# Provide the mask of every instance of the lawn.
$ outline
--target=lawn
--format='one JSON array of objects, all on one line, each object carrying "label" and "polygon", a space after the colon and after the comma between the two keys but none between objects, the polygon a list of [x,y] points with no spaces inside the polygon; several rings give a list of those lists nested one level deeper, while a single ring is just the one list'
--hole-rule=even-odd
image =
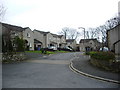
[{"label": "lawn", "polygon": [[[44,54],[50,54],[63,53],[68,53],[70,51],[60,51],[56,50],[58,51],[48,51]],[[42,51],[24,51],[27,52],[35,53],[39,53],[43,54]]]}]

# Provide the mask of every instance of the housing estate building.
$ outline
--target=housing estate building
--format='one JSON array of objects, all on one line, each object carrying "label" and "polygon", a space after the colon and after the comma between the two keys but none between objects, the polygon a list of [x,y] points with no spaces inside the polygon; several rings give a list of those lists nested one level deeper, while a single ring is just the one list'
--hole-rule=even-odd
[{"label": "housing estate building", "polygon": [[110,52],[111,51],[115,52],[116,54],[120,54],[120,25],[118,25],[112,29],[108,30],[107,33],[107,41]]},{"label": "housing estate building", "polygon": [[49,46],[54,46],[58,48],[62,48],[65,47],[66,43],[65,37],[62,35],[52,34],[52,32],[49,38]]},{"label": "housing estate building", "polygon": [[25,41],[27,50],[34,50],[34,38],[32,30],[28,27],[24,28],[24,29],[22,33],[23,33],[23,38]]},{"label": "housing estate building", "polygon": [[[27,49],[28,47],[28,50],[34,50],[34,45],[33,47],[34,43],[33,38],[33,34],[30,28],[26,27],[28,28],[25,28],[18,26],[8,24],[4,23],[0,23],[2,24],[0,25],[2,29],[2,40],[4,44],[4,46],[6,46],[7,48],[8,44],[7,42],[10,40],[12,43],[14,39],[17,35],[20,39],[21,38],[24,39],[26,43],[25,47],[26,46]],[[15,48],[16,47],[13,43],[13,47]]]},{"label": "housing estate building", "polygon": [[97,41],[99,40],[96,39],[81,39],[79,43],[79,45],[80,49],[79,47],[80,51],[94,51],[99,50],[100,46],[101,48],[101,43]]},{"label": "housing estate building", "polygon": [[39,48],[46,48],[50,46],[54,46],[58,48],[59,46],[61,48],[65,46],[66,42],[65,39],[66,38],[62,35],[53,34],[49,32],[45,32],[37,30],[33,30],[35,43],[35,47],[37,48],[41,47]]},{"label": "housing estate building", "polygon": [[[18,37],[23,39],[24,41],[25,39],[25,44],[26,50],[40,50],[40,48],[46,48],[50,46],[55,46],[57,48],[61,48],[65,47],[66,43],[65,36],[63,35],[51,34],[53,33],[36,30],[33,30],[33,31],[28,27],[24,28],[19,26],[12,25],[4,23],[0,23],[0,28],[2,28],[2,35],[4,44],[7,45],[7,40],[13,41],[16,36],[18,36]],[[15,47],[15,45],[12,46]]]},{"label": "housing estate building", "polygon": [[34,33],[33,37],[34,35],[34,44],[35,50],[38,50],[39,48],[43,48],[47,47],[46,44],[47,39],[46,41],[48,34],[51,32],[46,32],[40,31],[35,29],[34,31],[33,29],[33,35]]},{"label": "housing estate building", "polygon": [[76,50],[77,46],[76,44],[76,40],[74,39],[67,39],[66,42],[67,43],[66,46],[71,48],[75,50]]},{"label": "housing estate building", "polygon": [[18,36],[20,37],[18,38],[22,38],[23,36],[22,31],[25,30],[21,27],[16,26],[8,24],[2,23],[0,23],[1,25],[0,26],[2,29],[2,52],[6,52],[10,50],[12,50],[11,46],[12,47],[15,47],[13,49],[16,50],[16,46],[13,42],[15,37]]}]

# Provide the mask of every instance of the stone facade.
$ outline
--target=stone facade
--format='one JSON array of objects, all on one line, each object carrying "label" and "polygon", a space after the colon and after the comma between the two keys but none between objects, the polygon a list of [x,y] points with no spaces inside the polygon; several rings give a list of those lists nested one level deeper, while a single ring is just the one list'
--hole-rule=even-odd
[{"label": "stone facade", "polygon": [[41,47],[39,48],[43,48],[47,47],[46,43],[47,45],[47,37],[50,32],[45,32],[37,30],[33,30],[33,32],[34,36],[33,34],[34,38],[35,39],[39,42],[37,43],[35,43],[36,48]]},{"label": "stone facade", "polygon": [[24,28],[23,34],[23,38],[26,42],[26,44],[29,49],[30,50],[34,50],[34,38],[32,30],[28,27],[26,28]]},{"label": "stone facade", "polygon": [[[26,45],[28,48],[28,50],[34,50],[34,39],[32,30],[28,27],[27,28],[23,28],[18,26],[8,24],[2,23],[2,36],[4,37],[2,37],[5,43],[3,44],[7,44],[5,40],[7,40],[7,38],[10,38],[12,42],[12,39],[13,41],[15,37],[18,36],[20,38],[24,39],[26,41]],[[10,36],[10,37],[7,36],[11,35]]]},{"label": "stone facade", "polygon": [[75,50],[76,50],[77,46],[76,44],[76,40],[74,39],[67,39],[66,42],[67,43],[66,46],[70,47]]},{"label": "stone facade", "polygon": [[66,40],[65,42],[65,37],[63,35],[59,35],[53,34],[49,32],[45,32],[37,30],[35,30],[33,31],[34,35],[34,39],[35,39],[41,42],[41,48],[46,48],[50,46],[54,46],[58,48],[58,47],[62,47],[61,48],[65,46]]},{"label": "stone facade", "polygon": [[101,43],[96,40],[98,39],[81,39],[79,43],[80,47],[79,46],[80,51],[84,52],[87,51],[94,51],[99,50],[100,46],[101,48]]},{"label": "stone facade", "polygon": [[27,50],[37,50],[41,48],[46,48],[50,46],[55,46],[57,48],[62,48],[66,46],[66,43],[65,36],[61,35],[53,34],[49,32],[46,32],[37,30],[33,30],[33,32],[29,27],[23,28],[18,26],[2,23],[1,22],[0,28],[2,28],[2,30],[3,40],[7,40],[7,35],[9,34],[11,38],[9,39],[14,39],[16,35],[17,36],[20,38],[23,38],[25,41]]},{"label": "stone facade", "polygon": [[[18,38],[23,38],[23,33],[22,33],[24,29],[24,28],[17,26],[12,25],[3,23],[2,22],[0,26],[2,27],[2,41],[3,47],[2,45],[3,49],[2,47],[2,52],[6,52],[12,49],[12,48],[10,47],[14,47],[13,50],[16,50],[16,46],[13,42],[16,36],[20,37]],[[10,43],[11,43],[11,44],[10,45]],[[11,46],[11,45],[12,45],[13,46]],[[6,48],[7,48],[7,49],[6,50]]]},{"label": "stone facade", "polygon": [[112,29],[107,31],[107,39],[109,50],[115,52],[116,54],[120,54],[120,47],[119,49],[120,43],[120,25],[118,25]]}]

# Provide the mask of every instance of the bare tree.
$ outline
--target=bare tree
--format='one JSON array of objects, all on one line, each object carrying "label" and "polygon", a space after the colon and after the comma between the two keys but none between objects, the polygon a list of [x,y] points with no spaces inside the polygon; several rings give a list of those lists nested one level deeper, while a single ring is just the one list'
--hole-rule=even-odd
[{"label": "bare tree", "polygon": [[78,35],[80,34],[76,29],[70,28],[69,27],[68,38],[69,39],[77,39]]},{"label": "bare tree", "polygon": [[65,35],[65,38],[68,39],[77,39],[78,35],[80,34],[76,29],[67,27],[63,27],[65,28],[62,28],[62,30],[59,34]]},{"label": "bare tree", "polygon": [[89,39],[90,38],[89,31],[85,31],[85,35],[86,39]]},{"label": "bare tree", "polygon": [[65,39],[67,39],[68,31],[69,33],[69,28],[67,27],[65,27],[61,29],[63,30],[58,33],[65,36]]},{"label": "bare tree", "polygon": [[120,16],[116,15],[116,16],[112,18],[105,23],[106,27],[106,29],[111,29],[116,26],[120,24]]},{"label": "bare tree", "polygon": [[1,3],[0,5],[0,21],[2,21],[3,17],[5,14],[6,9],[5,8]]},{"label": "bare tree", "polygon": [[89,28],[88,31],[85,31],[85,35],[86,39],[91,39],[98,38],[99,34],[99,31],[95,28]]},{"label": "bare tree", "polygon": [[99,34],[99,39],[101,36],[102,43],[102,47],[106,46],[107,36],[106,31],[107,33],[107,26],[106,25],[102,25],[98,27],[97,26],[96,30],[99,31],[100,35]]}]

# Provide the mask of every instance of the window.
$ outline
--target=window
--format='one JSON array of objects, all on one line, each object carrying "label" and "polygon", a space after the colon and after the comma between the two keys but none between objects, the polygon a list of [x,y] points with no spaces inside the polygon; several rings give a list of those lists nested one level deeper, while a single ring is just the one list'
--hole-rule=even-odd
[{"label": "window", "polygon": [[15,32],[15,36],[18,36],[17,32],[16,34]]},{"label": "window", "polygon": [[30,49],[32,46],[30,42],[29,45]]},{"label": "window", "polygon": [[30,37],[30,33],[27,33],[27,37]]}]

